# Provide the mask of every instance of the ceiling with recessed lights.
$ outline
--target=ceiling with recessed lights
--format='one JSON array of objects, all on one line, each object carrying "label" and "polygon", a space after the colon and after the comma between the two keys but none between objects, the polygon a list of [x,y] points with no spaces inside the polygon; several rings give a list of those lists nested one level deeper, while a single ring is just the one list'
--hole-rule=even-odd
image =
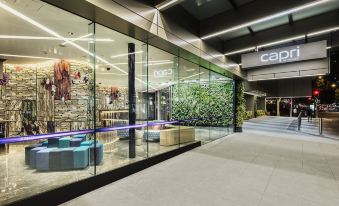
[{"label": "ceiling with recessed lights", "polygon": [[[226,54],[252,47],[260,45],[267,45],[272,46],[271,43],[287,39],[291,42],[296,41],[292,37],[303,35],[332,28],[339,27],[339,0],[289,0],[280,1],[268,0],[168,0],[154,0],[155,7],[159,9],[163,16],[174,21],[180,25],[191,31],[219,51]],[[321,34],[329,39],[329,34],[333,34],[336,30]],[[176,18],[176,16],[183,16],[186,18]],[[192,29],[192,25],[198,27]],[[306,41],[312,41],[311,37]],[[137,0],[143,3],[144,0]]]}]

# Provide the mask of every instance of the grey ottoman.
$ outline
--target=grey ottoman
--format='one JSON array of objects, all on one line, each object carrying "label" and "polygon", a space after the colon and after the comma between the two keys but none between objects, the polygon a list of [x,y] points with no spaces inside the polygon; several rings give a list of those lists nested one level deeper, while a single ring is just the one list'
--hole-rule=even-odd
[{"label": "grey ottoman", "polygon": [[99,143],[96,144],[96,149],[94,150],[94,144],[89,147],[90,151],[89,149],[90,155],[90,164],[93,165],[94,165],[94,151],[96,152],[96,165],[99,165],[103,159],[103,144]]},{"label": "grey ottoman", "polygon": [[43,145],[41,144],[33,144],[35,145],[30,145],[25,147],[25,164],[28,165],[30,164],[30,152],[33,148],[40,147]]},{"label": "grey ottoman", "polygon": [[70,147],[80,147],[80,145],[83,140],[83,138],[72,138],[70,141]]},{"label": "grey ottoman", "polygon": [[73,155],[74,151],[75,148],[64,148],[59,150],[61,150],[61,155],[60,170],[68,170],[73,169],[74,165],[74,159]]},{"label": "grey ottoman", "polygon": [[30,160],[30,168],[36,168],[36,153],[40,151],[41,150],[43,150],[47,148],[48,147],[37,147],[30,150],[30,158],[29,156]]},{"label": "grey ottoman", "polygon": [[49,165],[49,159],[50,151],[58,149],[56,148],[46,148],[48,149],[41,150],[36,153],[36,169],[40,171],[46,171],[50,170]]},{"label": "grey ottoman", "polygon": [[59,145],[59,138],[50,138],[52,139],[48,139],[48,147],[58,147]]},{"label": "grey ottoman", "polygon": [[74,169],[81,169],[85,168],[89,166],[89,156],[88,151],[89,153],[89,147],[87,146],[83,146],[75,148],[73,155],[74,163]]},{"label": "grey ottoman", "polygon": [[60,170],[61,166],[61,153],[62,153],[61,149],[57,148],[57,149],[50,151],[49,162],[49,166],[50,170]]}]

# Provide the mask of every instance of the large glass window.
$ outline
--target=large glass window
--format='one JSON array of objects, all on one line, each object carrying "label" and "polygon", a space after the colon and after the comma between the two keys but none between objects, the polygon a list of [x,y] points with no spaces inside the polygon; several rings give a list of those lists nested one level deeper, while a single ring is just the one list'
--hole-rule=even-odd
[{"label": "large glass window", "polygon": [[[94,61],[93,57],[94,35],[93,23],[85,19],[76,16],[39,1],[10,1],[0,0],[0,57],[3,70],[0,75],[0,126],[1,130],[0,135],[2,140],[25,136],[33,137],[37,135],[66,131],[76,131],[93,129],[93,109],[90,102],[93,97],[93,77]],[[85,141],[94,137],[89,133],[71,141],[70,136],[55,138],[27,141],[1,145],[0,166],[0,204],[6,203],[73,182],[91,176],[95,171],[90,161],[94,151],[88,148],[75,150],[68,147],[78,144],[81,138]],[[104,39],[108,42],[112,39]]]},{"label": "large glass window", "polygon": [[188,61],[108,28],[69,13],[38,0],[16,1],[0,0],[0,183],[0,205],[8,203],[112,170],[119,167],[199,141],[205,143],[227,135],[233,122],[233,81],[191,61],[198,62],[196,57]]}]

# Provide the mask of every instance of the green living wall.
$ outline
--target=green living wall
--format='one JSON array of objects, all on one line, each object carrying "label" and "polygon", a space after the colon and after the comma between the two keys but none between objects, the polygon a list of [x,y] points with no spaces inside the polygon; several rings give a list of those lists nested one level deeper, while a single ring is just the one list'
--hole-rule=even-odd
[{"label": "green living wall", "polygon": [[215,82],[207,84],[189,83],[177,85],[173,86],[172,119],[179,120],[189,120],[199,118],[198,120],[192,121],[186,124],[200,126],[212,126],[216,127],[221,126],[229,126],[233,124],[233,82],[227,81],[222,82]]}]

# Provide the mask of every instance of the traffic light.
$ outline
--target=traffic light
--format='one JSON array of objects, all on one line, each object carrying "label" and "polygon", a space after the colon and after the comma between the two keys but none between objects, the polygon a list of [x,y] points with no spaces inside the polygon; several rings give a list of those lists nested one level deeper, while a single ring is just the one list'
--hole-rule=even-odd
[{"label": "traffic light", "polygon": [[315,98],[319,97],[320,91],[318,89],[314,89],[316,90],[313,90],[313,97],[317,97]]}]

